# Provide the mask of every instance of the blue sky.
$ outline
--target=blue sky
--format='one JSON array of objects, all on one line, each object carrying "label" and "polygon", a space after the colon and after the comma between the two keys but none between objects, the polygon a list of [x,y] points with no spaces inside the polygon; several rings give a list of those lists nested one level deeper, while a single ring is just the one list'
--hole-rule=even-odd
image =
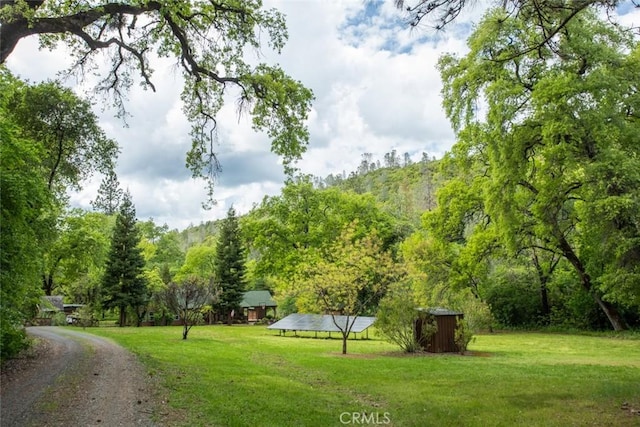
[{"label": "blue sky", "polygon": [[[356,170],[364,152],[372,153],[374,159],[382,159],[384,154],[394,149],[401,155],[408,151],[417,161],[424,151],[439,158],[452,146],[454,137],[441,106],[440,77],[435,67],[439,57],[447,52],[464,53],[466,36],[483,11],[481,6],[472,7],[452,26],[442,33],[423,26],[414,30],[404,24],[402,13],[393,7],[393,1],[331,0],[265,0],[265,7],[275,7],[286,14],[290,40],[279,56],[266,51],[260,61],[278,63],[288,73],[313,90],[316,98],[308,122],[311,138],[307,152],[298,164],[302,173],[323,176]],[[233,204],[239,213],[245,213],[265,196],[279,194],[284,178],[279,158],[269,152],[270,143],[266,135],[254,133],[247,118],[238,119],[233,101],[219,115],[219,152],[223,170],[216,189],[217,206],[207,211],[200,207],[206,196],[203,183],[192,180],[185,166],[185,154],[189,147],[189,125],[182,114],[179,93],[181,83],[172,61],[157,61],[153,64],[156,93],[133,88],[126,107],[132,116],[126,128],[111,110],[96,111],[107,134],[118,141],[122,149],[117,169],[121,186],[131,192],[140,219],[152,218],[159,224],[167,223],[171,228],[183,229],[189,225],[225,217],[228,207]],[[57,71],[64,69],[66,54],[62,51],[37,51],[37,38],[22,40],[7,62],[14,73],[34,81],[55,77]],[[101,177],[85,183],[84,191],[71,195],[73,205],[90,209],[90,201],[94,199]],[[638,11],[624,9],[626,19],[640,21]]]}]

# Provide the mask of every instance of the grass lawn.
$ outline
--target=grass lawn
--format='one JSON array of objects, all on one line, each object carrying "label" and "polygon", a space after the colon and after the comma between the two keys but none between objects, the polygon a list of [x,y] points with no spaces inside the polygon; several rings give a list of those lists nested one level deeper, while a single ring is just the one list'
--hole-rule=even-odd
[{"label": "grass lawn", "polygon": [[280,336],[262,326],[203,326],[192,328],[187,341],[181,340],[181,327],[95,328],[86,331],[109,337],[138,354],[150,373],[159,378],[160,393],[168,403],[162,408],[161,424],[192,426],[333,426],[350,425],[437,426],[565,426],[577,425],[624,426],[640,425],[640,342],[640,340],[576,335],[525,333],[504,333],[479,336],[469,347],[474,356],[446,355],[403,356],[393,345],[377,339],[349,341],[349,355],[342,356],[340,339],[313,339],[309,337]]}]

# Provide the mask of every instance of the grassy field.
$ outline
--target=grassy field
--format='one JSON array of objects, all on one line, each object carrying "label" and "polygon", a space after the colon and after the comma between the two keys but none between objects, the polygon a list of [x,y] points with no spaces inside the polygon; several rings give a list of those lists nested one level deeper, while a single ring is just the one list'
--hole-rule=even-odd
[{"label": "grassy field", "polygon": [[353,425],[428,426],[567,426],[575,425],[626,426],[640,425],[640,341],[640,340],[574,335],[525,333],[512,333],[481,335],[470,345],[471,355],[437,355],[403,356],[394,346],[377,339],[349,341],[349,356],[340,355],[341,342],[337,339],[315,339],[308,337],[281,336],[260,326],[203,326],[192,329],[187,341],[181,340],[180,327],[114,328],[87,329],[86,331],[109,337],[138,354],[150,373],[159,379],[160,394],[165,400],[161,420],[163,424],[191,426],[330,426]]}]

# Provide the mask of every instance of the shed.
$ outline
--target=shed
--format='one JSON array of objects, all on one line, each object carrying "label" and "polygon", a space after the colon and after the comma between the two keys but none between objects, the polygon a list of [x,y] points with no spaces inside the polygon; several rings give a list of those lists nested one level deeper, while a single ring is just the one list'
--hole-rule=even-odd
[{"label": "shed", "polygon": [[[458,321],[463,319],[464,313],[438,307],[436,308],[419,308],[414,330],[416,339],[422,348],[426,351],[434,353],[459,352],[459,348],[455,341],[455,333]],[[423,333],[425,322],[435,322],[437,328],[436,332],[428,336]]]},{"label": "shed", "polygon": [[277,303],[273,300],[269,290],[255,290],[253,291],[248,291],[244,293],[242,301],[240,305],[248,322],[255,322],[264,318],[267,316],[267,312],[270,308],[272,311],[272,316],[275,317],[276,313]]}]

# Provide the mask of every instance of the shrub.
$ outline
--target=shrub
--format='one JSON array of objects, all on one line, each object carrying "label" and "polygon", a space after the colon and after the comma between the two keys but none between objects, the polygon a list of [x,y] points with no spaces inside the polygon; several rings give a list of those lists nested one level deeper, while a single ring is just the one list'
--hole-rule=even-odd
[{"label": "shrub", "polygon": [[389,341],[400,346],[402,350],[408,353],[416,352],[420,347],[415,335],[415,324],[418,314],[415,308],[416,307],[411,288],[404,284],[398,284],[388,290],[385,296],[380,302],[377,314],[375,325],[382,335]]},{"label": "shrub", "polygon": [[57,312],[51,319],[51,325],[54,326],[64,326],[67,324],[66,317],[65,313],[61,312]]},{"label": "shrub", "polygon": [[464,314],[464,319],[465,325],[473,334],[483,331],[492,331],[492,327],[494,320],[490,307],[487,303],[474,296],[469,292],[456,307],[460,309]]},{"label": "shrub", "polygon": [[28,347],[29,343],[27,339],[25,330],[23,327],[15,326],[8,326],[5,321],[0,326],[2,330],[2,341],[0,347],[0,360],[3,361],[16,355],[22,350]]},{"label": "shrub", "polygon": [[459,319],[457,322],[455,332],[454,339],[460,353],[463,354],[467,351],[468,345],[474,338],[474,334],[467,321],[463,319]]},{"label": "shrub", "polygon": [[538,325],[541,314],[540,298],[535,276],[525,269],[519,268],[501,269],[495,275],[493,284],[486,289],[485,298],[491,309],[492,315],[499,324],[504,327],[525,327]]}]

